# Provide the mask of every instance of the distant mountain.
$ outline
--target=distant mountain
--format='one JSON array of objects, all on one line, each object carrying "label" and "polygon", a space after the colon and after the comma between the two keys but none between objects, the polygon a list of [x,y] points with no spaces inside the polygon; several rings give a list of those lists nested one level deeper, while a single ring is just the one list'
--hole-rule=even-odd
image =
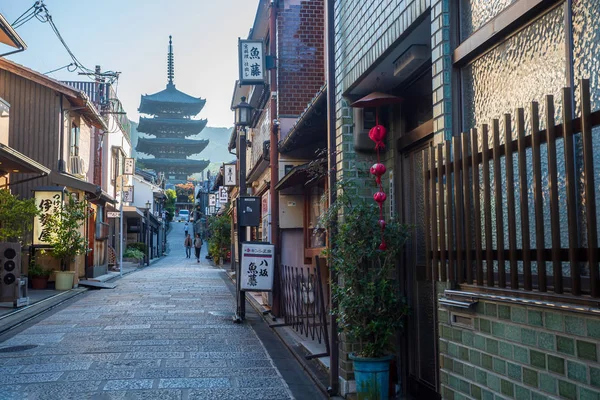
[{"label": "distant mountain", "polygon": [[228,146],[232,128],[216,127],[206,127],[200,134],[190,137],[190,139],[208,139],[209,143],[203,152],[190,158],[195,159],[201,159],[210,160],[211,164],[208,168],[213,172],[218,171],[218,167],[225,162],[231,161],[235,159],[235,155],[229,153]]}]

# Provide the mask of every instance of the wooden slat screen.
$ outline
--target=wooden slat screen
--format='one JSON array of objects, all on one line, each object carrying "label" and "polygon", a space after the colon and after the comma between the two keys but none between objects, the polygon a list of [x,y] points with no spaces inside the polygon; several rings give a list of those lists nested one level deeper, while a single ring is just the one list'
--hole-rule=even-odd
[{"label": "wooden slat screen", "polygon": [[[600,252],[596,227],[596,206],[592,129],[600,124],[600,110],[591,113],[589,81],[581,80],[579,100],[582,114],[572,120],[572,90],[566,87],[562,93],[562,124],[555,124],[555,101],[552,95],[545,98],[545,114],[541,116],[537,102],[530,103],[530,129],[526,133],[524,109],[517,109],[513,115],[504,114],[502,130],[498,119],[444,142],[424,150],[425,206],[427,278],[482,287],[543,292],[566,293],[600,298],[600,287],[598,265]],[[577,226],[584,226],[586,240],[582,240]],[[578,199],[578,172],[583,189]],[[561,243],[561,233],[568,237],[568,243]],[[578,140],[583,151],[574,149]],[[566,207],[560,207],[561,198]]]}]

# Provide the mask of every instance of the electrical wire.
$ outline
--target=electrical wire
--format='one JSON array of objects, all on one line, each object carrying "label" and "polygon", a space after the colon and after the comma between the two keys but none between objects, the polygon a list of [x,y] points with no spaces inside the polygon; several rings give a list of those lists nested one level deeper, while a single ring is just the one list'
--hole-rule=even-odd
[{"label": "electrical wire", "polygon": [[[12,24],[15,28],[22,25],[25,22],[34,17],[36,10],[37,12],[40,1],[36,1],[33,5],[17,18]],[[17,26],[15,25],[20,24]]]},{"label": "electrical wire", "polygon": [[[69,72],[73,72],[76,70],[76,65],[74,63],[70,63],[70,64],[60,67],[50,71],[44,73],[44,75],[47,75],[58,71],[66,68]],[[71,69],[71,67],[75,67],[75,68]]]}]

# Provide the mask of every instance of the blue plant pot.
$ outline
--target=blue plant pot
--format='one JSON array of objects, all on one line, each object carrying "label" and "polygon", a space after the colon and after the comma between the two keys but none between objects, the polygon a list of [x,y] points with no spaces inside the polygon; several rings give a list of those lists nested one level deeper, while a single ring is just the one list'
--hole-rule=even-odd
[{"label": "blue plant pot", "polygon": [[349,358],[353,360],[355,377],[357,388],[357,395],[359,400],[389,400],[389,380],[390,362],[394,356],[387,356],[379,358],[366,358],[358,357],[350,353]]}]

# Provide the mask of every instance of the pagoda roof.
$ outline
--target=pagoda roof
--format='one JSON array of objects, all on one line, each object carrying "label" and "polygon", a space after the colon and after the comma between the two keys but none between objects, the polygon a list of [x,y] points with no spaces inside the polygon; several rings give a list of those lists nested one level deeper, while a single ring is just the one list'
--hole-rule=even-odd
[{"label": "pagoda roof", "polygon": [[169,113],[189,115],[196,115],[201,111],[205,104],[206,100],[201,98],[197,98],[177,90],[174,84],[169,83],[165,90],[149,95],[142,95],[140,106],[137,110],[141,113],[150,114],[158,114]]},{"label": "pagoda roof", "polygon": [[206,160],[184,159],[162,158],[152,158],[150,159],[139,159],[138,161],[144,165],[147,168],[161,171],[161,170],[165,169],[170,170],[191,170],[199,172],[206,168],[209,165],[210,161]]},{"label": "pagoda roof", "polygon": [[185,118],[163,118],[159,117],[153,118],[148,118],[140,117],[139,124],[137,128],[138,132],[151,133],[160,132],[162,128],[167,127],[171,128],[176,127],[182,127],[182,133],[196,134],[201,132],[205,127],[207,123],[206,119],[197,120]]},{"label": "pagoda roof", "polygon": [[206,148],[210,140],[197,140],[177,138],[138,138],[138,142],[135,150],[145,153],[152,154],[151,151],[166,147],[182,147],[190,150],[190,154],[199,153]]}]

